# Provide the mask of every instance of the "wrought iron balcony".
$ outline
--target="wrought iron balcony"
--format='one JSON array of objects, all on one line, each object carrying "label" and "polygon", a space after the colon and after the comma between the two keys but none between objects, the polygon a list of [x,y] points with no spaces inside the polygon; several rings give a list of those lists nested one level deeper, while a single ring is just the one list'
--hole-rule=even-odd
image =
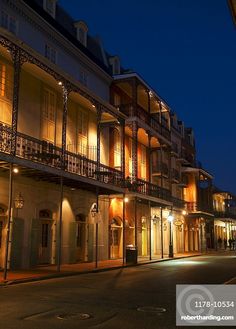
[{"label": "wrought iron balcony", "polygon": [[199,203],[195,202],[186,202],[187,206],[187,210],[189,213],[200,212],[213,213],[212,208],[212,206],[210,205],[200,205]]},{"label": "wrought iron balcony", "polygon": [[183,199],[175,198],[177,197],[172,197],[172,201],[174,206],[178,208],[182,208],[181,209],[185,208],[185,203],[186,203]]},{"label": "wrought iron balcony", "polygon": [[141,179],[137,179],[137,180],[132,182],[130,181],[126,181],[126,186],[125,186],[130,192],[134,192],[143,194],[149,196],[155,197],[163,200],[171,202],[173,200],[172,199],[170,191],[155,184],[153,184]]},{"label": "wrought iron balcony", "polygon": [[137,117],[159,133],[161,135],[167,139],[170,139],[170,131],[168,128],[168,122],[163,117],[162,123],[161,123],[150,114],[141,107],[142,106],[136,105],[134,108],[133,104],[127,103],[129,104],[125,104],[117,106],[118,109],[123,113],[129,117],[133,117],[135,116]]},{"label": "wrought iron balcony", "polygon": [[[66,151],[65,154],[65,165],[64,170],[71,173],[82,176],[105,183],[121,187],[122,185],[122,172],[120,171],[102,164],[99,164],[99,171],[98,169],[97,162],[82,155]],[[17,157],[49,166],[54,168],[61,169],[61,165],[62,149],[52,144],[21,133],[17,133],[16,154]],[[0,152],[10,154],[12,134],[11,127],[4,124],[0,124]]]}]

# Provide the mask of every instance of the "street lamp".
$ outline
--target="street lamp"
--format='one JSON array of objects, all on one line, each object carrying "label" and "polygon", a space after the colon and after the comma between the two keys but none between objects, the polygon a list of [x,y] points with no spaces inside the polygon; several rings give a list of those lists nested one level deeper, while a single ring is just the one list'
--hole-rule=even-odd
[{"label": "street lamp", "polygon": [[174,215],[173,217],[172,212],[170,212],[167,218],[167,219],[169,223],[170,232],[169,247],[169,257],[172,258],[173,258],[174,254],[173,256],[173,240],[172,227],[172,223],[174,219]]}]

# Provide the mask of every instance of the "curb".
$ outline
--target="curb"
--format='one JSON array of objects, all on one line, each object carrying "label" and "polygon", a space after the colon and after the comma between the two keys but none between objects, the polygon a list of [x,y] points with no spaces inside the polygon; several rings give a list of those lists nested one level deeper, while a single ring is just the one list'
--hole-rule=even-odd
[{"label": "curb", "polygon": [[195,255],[183,256],[172,258],[168,258],[155,260],[151,260],[140,263],[134,264],[128,264],[119,266],[100,268],[95,268],[91,270],[87,270],[75,272],[75,271],[71,272],[67,272],[63,273],[64,272],[49,274],[49,275],[34,277],[25,278],[21,279],[17,279],[0,283],[0,288],[3,287],[7,287],[5,286],[20,284],[34,282],[48,280],[56,278],[70,277],[85,274],[104,272],[115,270],[123,269],[127,268],[134,267],[156,263],[170,261],[181,259],[196,257],[204,255],[205,254],[197,254]]}]

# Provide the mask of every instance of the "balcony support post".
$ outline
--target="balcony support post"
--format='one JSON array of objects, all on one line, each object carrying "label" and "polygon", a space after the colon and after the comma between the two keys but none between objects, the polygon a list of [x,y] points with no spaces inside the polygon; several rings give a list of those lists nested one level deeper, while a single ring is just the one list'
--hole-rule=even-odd
[{"label": "balcony support post", "polygon": [[4,266],[3,275],[3,280],[6,281],[7,279],[7,273],[10,265],[10,261],[9,257],[10,251],[9,249],[11,228],[12,218],[12,200],[13,180],[12,174],[13,170],[13,165],[14,164],[10,163],[9,168],[9,182],[8,201],[8,207],[7,226],[7,230],[5,248]]},{"label": "balcony support post", "polygon": [[152,225],[151,210],[151,203],[149,199],[148,203],[149,209],[149,260],[152,260]]},{"label": "balcony support post", "polygon": [[137,104],[137,81],[135,77],[132,81],[131,85],[132,91],[132,103],[131,116],[136,116]]},{"label": "balcony support post", "polygon": [[101,124],[102,110],[100,105],[98,105],[96,106],[97,112],[97,155],[96,153],[97,160],[96,158],[97,162],[97,172],[101,171],[100,170],[100,150],[101,134]]},{"label": "balcony support post", "polygon": [[138,230],[137,219],[137,197],[135,197],[134,200],[134,213],[135,229],[135,246],[138,251],[138,235],[137,228]]},{"label": "balcony support post", "polygon": [[20,49],[19,50],[16,46],[10,49],[10,51],[13,62],[14,73],[13,82],[13,91],[12,112],[12,128],[11,149],[11,153],[13,156],[16,154],[17,134],[18,117],[19,97],[19,96],[20,74],[22,65],[27,61],[26,60],[24,56],[22,56]]},{"label": "balcony support post", "polygon": [[122,231],[123,235],[123,266],[125,265],[126,259],[126,234],[125,219],[125,204],[126,206],[125,199],[125,193],[123,193],[123,213],[122,218],[123,216],[122,220],[123,224],[123,233]]},{"label": "balcony support post", "polygon": [[160,217],[161,223],[160,221],[161,225],[161,256],[162,260],[164,258],[163,245],[163,209],[161,206],[160,211]]},{"label": "balcony support post", "polygon": [[125,181],[125,120],[121,120],[120,118],[121,126],[121,170],[123,184]]},{"label": "balcony support post", "polygon": [[132,124],[132,181],[136,181],[137,179],[137,148],[138,144],[137,142],[138,134],[138,126],[136,121],[133,121]]},{"label": "balcony support post", "polygon": [[58,235],[57,252],[57,271],[60,272],[61,268],[61,254],[62,236],[62,222],[63,204],[63,178],[61,175],[60,180],[60,195],[59,212],[59,220]]},{"label": "balcony support post", "polygon": [[148,182],[151,183],[151,139],[152,137],[149,132],[148,137]]},{"label": "balcony support post", "polygon": [[62,136],[61,143],[62,147],[61,152],[61,169],[63,170],[65,169],[66,161],[66,140],[67,122],[68,103],[68,97],[70,93],[72,90],[70,86],[67,82],[61,83],[63,82],[58,82],[58,84],[62,86],[63,105],[62,124]]}]

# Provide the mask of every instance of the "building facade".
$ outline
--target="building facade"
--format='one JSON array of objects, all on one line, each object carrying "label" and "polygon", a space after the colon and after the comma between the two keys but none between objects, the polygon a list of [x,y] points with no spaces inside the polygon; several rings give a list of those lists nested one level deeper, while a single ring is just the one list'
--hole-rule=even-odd
[{"label": "building facade", "polygon": [[185,128],[184,124],[154,90],[136,73],[124,71],[118,57],[108,55],[99,39],[91,37],[85,22],[73,20],[54,0],[1,0],[0,49],[0,268],[27,268],[43,264],[72,263],[122,258],[125,262],[127,249],[135,248],[139,258],[161,257],[191,251],[202,251],[213,246],[214,225],[212,203],[212,176],[197,164],[193,129]]}]

